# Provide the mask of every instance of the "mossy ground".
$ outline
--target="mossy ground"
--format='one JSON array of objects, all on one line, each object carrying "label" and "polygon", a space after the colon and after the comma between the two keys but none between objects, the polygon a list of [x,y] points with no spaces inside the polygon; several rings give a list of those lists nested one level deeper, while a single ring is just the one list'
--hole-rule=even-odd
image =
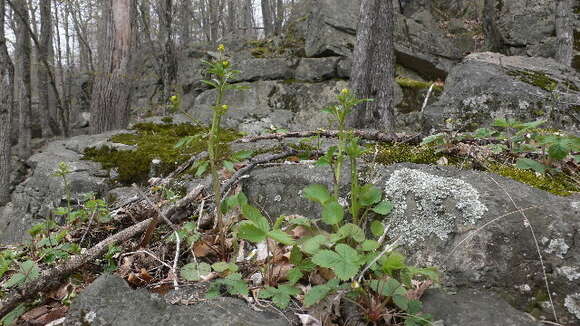
[{"label": "mossy ground", "polygon": [[534,172],[535,171],[518,169],[512,166],[497,163],[493,163],[488,167],[489,171],[512,179],[536,188],[561,196],[568,196],[576,192],[580,192],[580,188],[570,182],[565,174],[561,173],[553,175],[539,175]]},{"label": "mossy ground", "polygon": [[373,160],[381,164],[387,165],[407,162],[419,164],[435,164],[443,157],[447,156],[441,152],[437,152],[436,148],[429,146],[416,146],[404,144],[379,144],[376,148],[372,148],[369,155],[365,158],[369,160]]},{"label": "mossy ground", "polygon": [[[158,172],[162,175],[166,175],[193,155],[206,150],[206,143],[203,138],[193,141],[188,147],[175,148],[175,144],[185,136],[193,136],[206,134],[208,130],[203,127],[194,126],[189,124],[167,124],[139,123],[132,128],[137,132],[133,134],[120,134],[112,137],[111,142],[137,146],[135,151],[120,151],[109,147],[95,148],[87,148],[84,153],[84,159],[101,163],[105,169],[116,169],[119,175],[115,181],[125,185],[136,183],[141,184],[147,181],[152,159],[158,159],[162,162]],[[236,133],[225,129],[220,137],[223,142],[229,142],[240,136]],[[220,148],[221,156],[226,156],[230,149],[224,145]]]},{"label": "mossy ground", "polygon": [[[535,86],[543,89],[549,92],[551,92],[557,89],[559,85],[558,81],[555,80],[546,75],[546,74],[534,71],[514,71],[516,70],[508,72],[508,76],[509,75],[516,78],[524,82]],[[564,81],[562,86],[570,89],[576,91],[580,91],[575,85],[568,81]]]}]

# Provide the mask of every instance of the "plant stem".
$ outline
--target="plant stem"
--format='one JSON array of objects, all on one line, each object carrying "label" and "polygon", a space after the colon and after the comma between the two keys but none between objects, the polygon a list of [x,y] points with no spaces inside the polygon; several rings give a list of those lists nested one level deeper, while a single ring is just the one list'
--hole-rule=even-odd
[{"label": "plant stem", "polygon": [[360,210],[358,202],[359,187],[358,182],[358,171],[357,166],[356,157],[350,156],[351,172],[351,212],[354,224],[359,225],[359,210]]},{"label": "plant stem", "polygon": [[[216,207],[217,230],[219,234],[219,241],[222,251],[226,252],[225,233],[223,219],[223,215],[220,208],[221,200],[221,190],[219,177],[217,167],[217,148],[219,145],[219,138],[221,118],[222,114],[219,107],[221,106],[224,92],[224,87],[219,87],[217,90],[217,95],[213,114],[211,131],[210,132],[208,143],[208,152],[211,172],[212,180],[212,186]],[[225,84],[225,80],[222,84]]]}]

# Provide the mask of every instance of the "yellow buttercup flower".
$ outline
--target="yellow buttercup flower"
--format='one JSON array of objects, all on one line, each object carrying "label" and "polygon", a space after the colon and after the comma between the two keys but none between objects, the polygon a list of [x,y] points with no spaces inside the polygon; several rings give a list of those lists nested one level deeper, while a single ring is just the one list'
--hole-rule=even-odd
[{"label": "yellow buttercup flower", "polygon": [[224,52],[225,50],[225,46],[222,44],[220,44],[217,49],[219,52]]},{"label": "yellow buttercup flower", "polygon": [[173,102],[177,101],[177,97],[178,96],[174,95],[170,97],[170,101]]},{"label": "yellow buttercup flower", "polygon": [[344,95],[348,95],[350,92],[350,90],[346,88],[345,88],[341,90],[341,94]]},{"label": "yellow buttercup flower", "polygon": [[221,108],[223,108],[221,109],[225,111],[229,109],[229,106],[224,104],[224,106],[223,104]]},{"label": "yellow buttercup flower", "polygon": [[230,64],[230,62],[226,60],[224,60],[223,62],[222,60],[222,64],[226,69]]}]

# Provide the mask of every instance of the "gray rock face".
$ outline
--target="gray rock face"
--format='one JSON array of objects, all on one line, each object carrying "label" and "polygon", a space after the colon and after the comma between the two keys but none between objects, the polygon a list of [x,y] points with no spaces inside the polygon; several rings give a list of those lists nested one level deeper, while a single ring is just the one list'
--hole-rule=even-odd
[{"label": "gray rock face", "polygon": [[9,209],[5,210],[4,215],[0,222],[0,243],[11,244],[22,241],[27,235],[27,230],[34,224],[51,215],[52,209],[66,204],[66,193],[64,188],[63,179],[53,176],[60,162],[65,162],[71,167],[72,173],[67,176],[73,202],[82,194],[92,192],[103,194],[108,188],[108,173],[102,170],[99,163],[81,160],[82,152],[89,146],[99,147],[104,145],[115,146],[107,141],[114,134],[128,131],[117,131],[98,135],[73,137],[67,140],[51,142],[44,147],[42,151],[30,157],[26,164],[31,168],[31,173],[24,182],[17,185],[12,195],[12,202]]},{"label": "gray rock face", "polygon": [[580,127],[580,113],[577,109],[580,98],[580,76],[570,68],[560,65],[551,59],[504,56],[500,54],[487,52],[469,55],[462,63],[453,68],[447,79],[444,92],[436,103],[426,107],[424,114],[427,122],[426,129],[433,128],[437,129],[448,128],[458,130],[472,130],[481,126],[487,126],[497,118],[512,118],[522,121],[546,120],[554,127],[577,132]]},{"label": "gray rock face", "polygon": [[463,289],[452,295],[447,294],[439,290],[428,290],[422,299],[424,312],[429,313],[433,315],[433,320],[442,320],[445,326],[489,326],[493,325],[510,326],[539,326],[544,324],[535,321],[528,315],[516,310],[500,297],[491,293],[477,290],[467,289]]},{"label": "gray rock face", "polygon": [[[474,50],[476,44],[468,33],[449,35],[439,27],[438,21],[432,16],[431,12],[426,4],[421,4],[417,10],[407,10],[404,16],[401,10],[396,12],[396,25],[395,35],[397,59],[398,63],[418,71],[431,78],[443,77],[455,63],[463,57],[465,52],[470,52]],[[360,7],[360,0],[325,0],[319,1],[307,0],[300,8],[301,12],[307,12],[307,19],[302,23],[306,26],[297,29],[304,32],[306,57],[320,57],[337,55],[344,56],[350,56],[354,47]]]},{"label": "gray rock face", "polygon": [[155,326],[159,325],[172,326],[190,325],[257,326],[282,326],[289,325],[283,316],[270,312],[257,312],[253,310],[241,300],[230,298],[221,298],[192,305],[185,306],[173,305],[167,303],[160,297],[142,290],[132,290],[125,281],[116,276],[104,275],[97,279],[74,300],[65,321],[65,325],[72,326],[90,325],[95,326]]},{"label": "gray rock face", "polygon": [[[454,287],[492,288],[517,308],[551,319],[551,314],[540,261],[534,240],[534,235],[537,240],[546,270],[555,307],[561,322],[573,324],[578,322],[575,317],[580,289],[580,247],[574,245],[579,242],[580,214],[580,199],[559,197],[500,176],[474,171],[468,171],[447,167],[435,167],[411,164],[397,164],[374,169],[372,183],[386,190],[395,205],[394,211],[387,222],[392,223],[390,236],[392,240],[399,238],[411,263],[421,266],[437,266],[443,273],[444,285]],[[286,165],[253,171],[244,182],[244,188],[249,198],[263,208],[274,218],[282,214],[300,214],[311,217],[318,217],[320,212],[317,206],[298,196],[307,185],[315,183],[330,184],[331,177],[329,169],[310,168],[300,165]],[[516,212],[521,208],[525,216]],[[347,197],[347,188],[342,196]],[[530,227],[535,231],[533,237]]]}]

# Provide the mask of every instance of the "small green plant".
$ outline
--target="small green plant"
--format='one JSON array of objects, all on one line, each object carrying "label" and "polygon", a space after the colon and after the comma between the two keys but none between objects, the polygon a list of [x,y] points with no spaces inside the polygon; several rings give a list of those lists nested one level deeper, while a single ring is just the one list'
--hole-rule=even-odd
[{"label": "small green plant", "polygon": [[[210,131],[207,137],[207,144],[208,160],[196,162],[197,175],[201,175],[209,167],[212,180],[212,188],[215,202],[218,209],[216,209],[216,224],[217,230],[220,235],[220,245],[224,252],[226,247],[225,240],[225,234],[226,232],[222,212],[219,207],[222,201],[218,168],[219,161],[218,152],[221,130],[221,120],[231,107],[223,103],[224,96],[228,90],[245,89],[246,87],[231,84],[230,81],[234,76],[241,72],[231,68],[231,63],[225,55],[225,47],[219,44],[217,59],[210,61],[202,61],[207,67],[206,72],[215,78],[208,80],[202,80],[203,83],[216,90],[216,97],[213,107],[212,105],[213,114]],[[170,99],[176,109],[181,105],[178,96],[174,96]],[[185,138],[176,144],[177,147],[186,145],[193,140],[190,138]],[[225,162],[226,167],[233,169],[233,160]],[[237,159],[242,159],[247,155],[241,154]]]}]

